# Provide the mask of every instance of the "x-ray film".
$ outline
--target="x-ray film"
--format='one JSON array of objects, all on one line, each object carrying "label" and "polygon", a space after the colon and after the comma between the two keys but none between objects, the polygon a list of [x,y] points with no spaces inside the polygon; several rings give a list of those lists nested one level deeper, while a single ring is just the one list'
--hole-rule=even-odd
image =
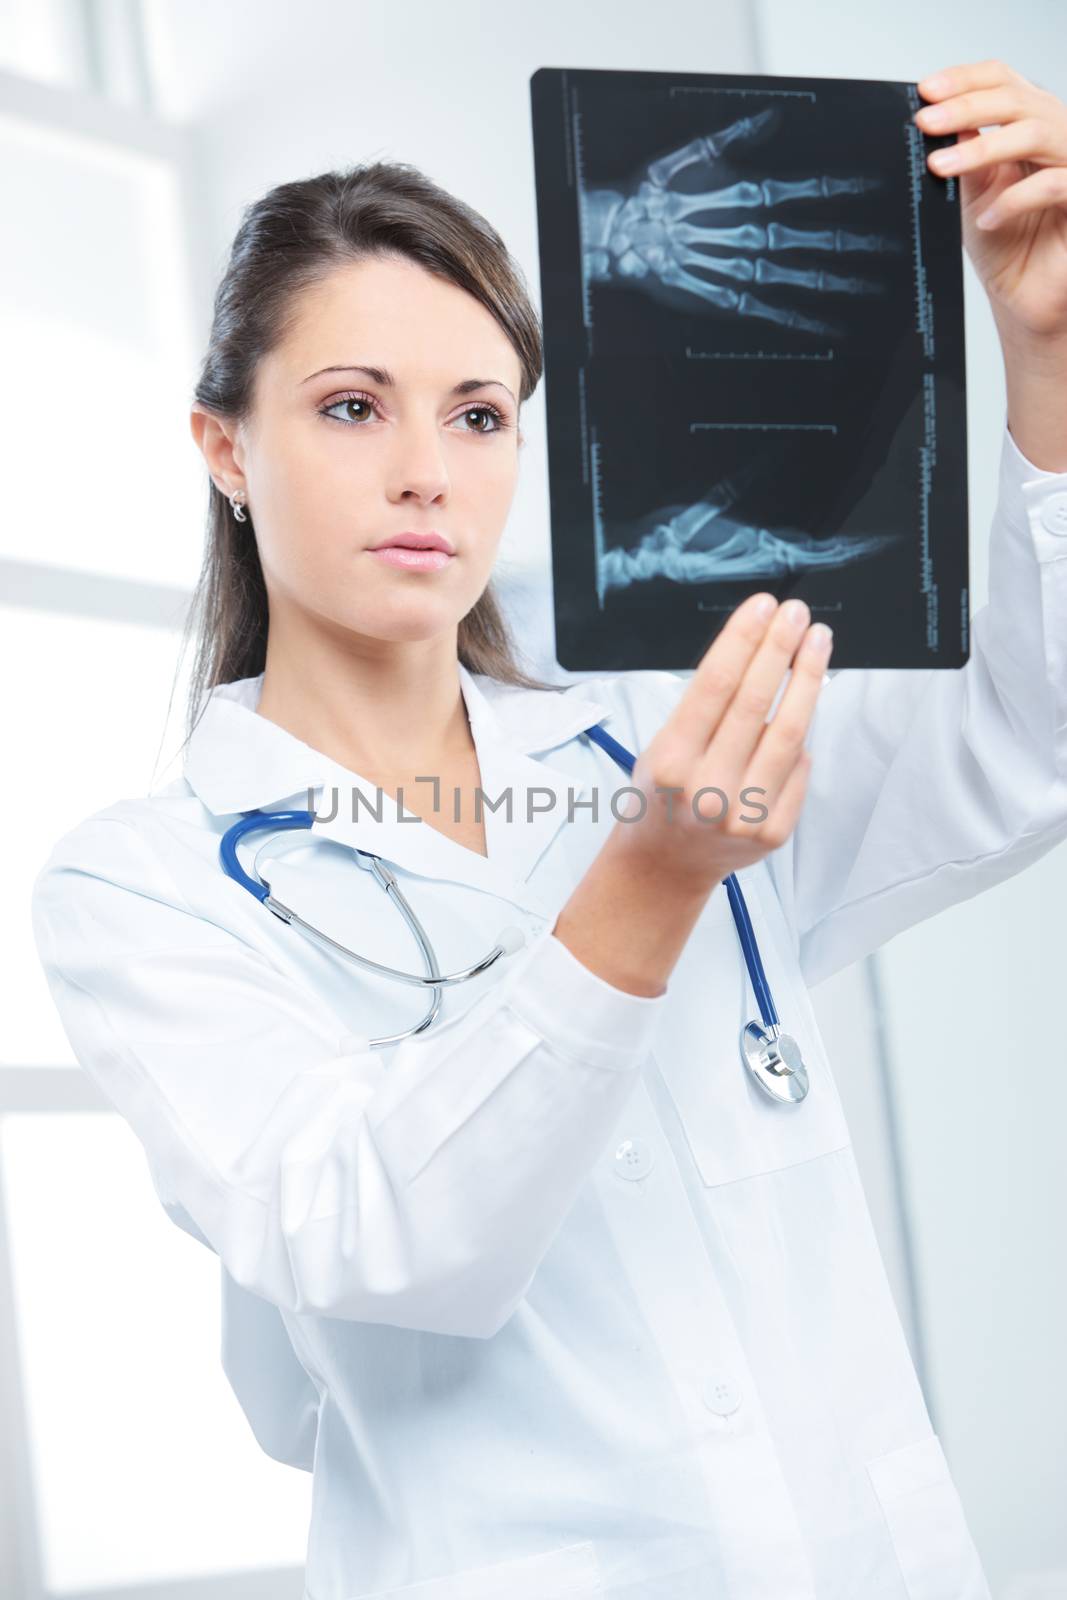
[{"label": "x-ray film", "polygon": [[968,658],[968,539],[962,255],[958,183],[935,176],[925,164],[931,149],[955,140],[924,135],[911,118],[922,103],[915,84],[889,81],[541,68],[531,78],[543,320],[557,659],[571,671],[693,668],[737,605],[757,590],[799,597],[835,630],[831,667],[960,667]]}]

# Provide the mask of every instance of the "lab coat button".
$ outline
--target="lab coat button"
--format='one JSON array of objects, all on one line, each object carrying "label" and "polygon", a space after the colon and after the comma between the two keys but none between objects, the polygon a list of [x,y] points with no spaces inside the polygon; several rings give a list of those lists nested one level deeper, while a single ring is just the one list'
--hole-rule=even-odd
[{"label": "lab coat button", "polygon": [[1062,491],[1051,495],[1042,507],[1041,520],[1044,527],[1050,532],[1057,535],[1067,536],[1067,493]]},{"label": "lab coat button", "polygon": [[640,1138],[624,1139],[617,1147],[614,1157],[614,1169],[620,1177],[630,1180],[642,1179],[651,1169],[654,1159],[651,1148],[647,1142]]},{"label": "lab coat button", "polygon": [[722,1416],[729,1416],[741,1406],[741,1393],[737,1383],[727,1375],[715,1374],[706,1379],[703,1388],[703,1400],[710,1411]]}]

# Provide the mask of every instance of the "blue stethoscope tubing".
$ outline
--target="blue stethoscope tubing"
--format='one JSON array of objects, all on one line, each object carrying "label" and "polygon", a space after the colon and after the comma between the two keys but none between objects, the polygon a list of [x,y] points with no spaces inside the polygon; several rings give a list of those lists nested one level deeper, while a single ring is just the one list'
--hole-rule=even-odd
[{"label": "blue stethoscope tubing", "polygon": [[[441,974],[429,938],[400,890],[393,872],[374,854],[356,849],[357,863],[371,872],[399,909],[419,946],[427,966],[427,975],[412,974],[377,963],[330,938],[272,895],[269,883],[246,874],[237,855],[237,843],[254,832],[309,829],[316,819],[314,810],[267,812],[253,810],[234,823],[220,839],[220,862],[225,872],[287,924],[294,924],[326,946],[382,976],[433,990],[430,1007],[414,1028],[368,1041],[373,1048],[383,1047],[420,1032],[432,1024],[440,1008],[442,988],[463,982],[482,973],[502,955],[515,952],[526,941],[519,929],[503,928],[493,949],[476,964],[449,974]],[[740,1034],[741,1057],[755,1083],[773,1100],[792,1105],[805,1098],[810,1083],[797,1041],[781,1029],[743,893],[733,872],[723,879],[751,984],[763,1022],[747,1021]],[[582,730],[630,775],[637,758],[597,724]]]},{"label": "blue stethoscope tubing", "polygon": [[[754,1080],[772,1099],[794,1105],[807,1095],[809,1084],[807,1071],[796,1039],[783,1032],[764,969],[745,899],[735,874],[730,873],[724,881],[751,984],[763,1021],[762,1029],[755,1021],[748,1021],[741,1030],[740,1043],[742,1059]],[[631,774],[637,758],[597,724],[584,730],[586,735],[605,750],[625,771]]]}]

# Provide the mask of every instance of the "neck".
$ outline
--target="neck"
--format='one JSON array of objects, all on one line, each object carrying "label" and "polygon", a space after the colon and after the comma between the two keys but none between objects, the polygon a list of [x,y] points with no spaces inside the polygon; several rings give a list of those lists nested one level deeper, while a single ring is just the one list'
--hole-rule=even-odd
[{"label": "neck", "polygon": [[284,629],[275,629],[272,618],[262,689],[257,712],[351,771],[380,782],[436,773],[470,756],[475,749],[460,688],[455,630],[433,639],[399,643],[346,635],[341,639],[305,635],[290,649]]}]

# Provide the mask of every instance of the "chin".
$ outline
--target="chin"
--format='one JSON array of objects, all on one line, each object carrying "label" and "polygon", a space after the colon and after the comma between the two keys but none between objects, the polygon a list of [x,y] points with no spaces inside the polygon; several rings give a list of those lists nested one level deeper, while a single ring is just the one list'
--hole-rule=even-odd
[{"label": "chin", "polygon": [[433,638],[458,625],[461,615],[454,606],[404,606],[390,607],[383,604],[371,614],[343,619],[346,625],[356,632],[385,641],[400,643],[424,641]]}]

